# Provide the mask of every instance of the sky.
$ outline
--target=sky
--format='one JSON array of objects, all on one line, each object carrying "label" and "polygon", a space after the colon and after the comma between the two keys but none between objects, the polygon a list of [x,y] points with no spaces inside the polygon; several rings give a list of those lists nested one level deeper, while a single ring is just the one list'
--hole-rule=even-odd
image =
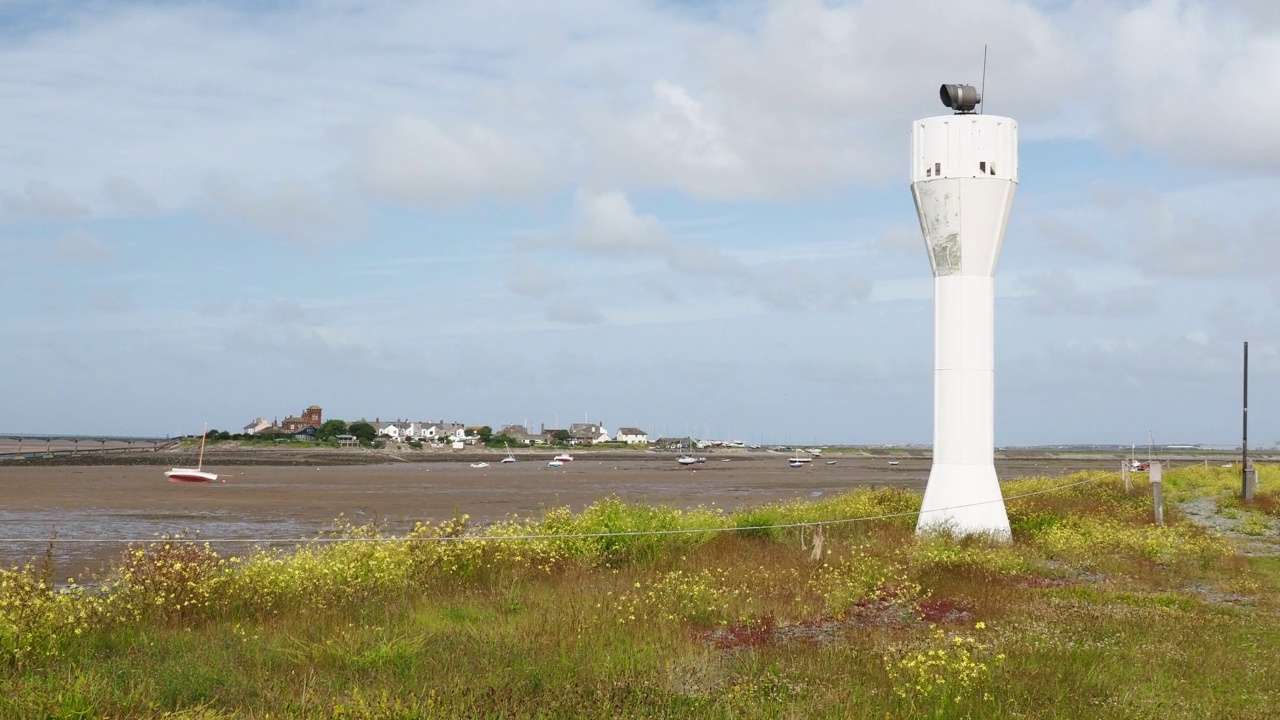
[{"label": "sky", "polygon": [[1269,0],[903,0],[735,2],[354,2],[327,0],[212,2],[0,2],[0,432],[171,435],[294,415],[316,403],[328,417],[561,426],[583,421],[754,443],[930,443],[932,434],[932,277],[908,187],[911,121],[948,112],[937,100],[940,83],[981,83],[983,45],[988,46],[985,111],[1020,123],[1020,184],[996,277],[996,444],[1239,443],[1242,342],[1250,342],[1250,446],[1280,443],[1280,3]]}]

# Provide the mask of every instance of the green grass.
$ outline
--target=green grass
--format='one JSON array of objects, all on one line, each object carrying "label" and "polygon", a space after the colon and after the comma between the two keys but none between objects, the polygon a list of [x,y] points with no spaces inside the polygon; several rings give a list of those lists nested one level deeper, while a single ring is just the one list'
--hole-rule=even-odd
[{"label": "green grass", "polygon": [[[620,717],[773,718],[923,717],[1146,718],[1266,718],[1279,716],[1280,561],[1237,556],[1229,544],[1181,520],[1171,505],[1164,529],[1151,525],[1149,488],[1140,477],[1127,495],[1115,473],[1007,482],[1007,498],[1080,480],[1092,482],[1008,502],[1014,543],[942,534],[916,537],[911,517],[824,526],[826,553],[815,562],[798,529],[733,531],[737,528],[895,514],[918,507],[920,497],[896,490],[858,491],[816,502],[778,503],[732,514],[705,508],[683,511],[604,499],[580,514],[561,510],[484,529],[492,535],[570,535],[614,531],[728,528],[728,532],[649,536],[473,541],[465,519],[417,528],[410,537],[445,542],[371,542],[378,529],[344,525],[339,543],[312,545],[295,553],[223,558],[201,546],[163,542],[136,548],[103,586],[54,592],[34,566],[0,573],[0,718],[152,717],[189,718],[616,718]],[[1182,468],[1165,475],[1169,496],[1216,495],[1230,486],[1229,470]]]}]

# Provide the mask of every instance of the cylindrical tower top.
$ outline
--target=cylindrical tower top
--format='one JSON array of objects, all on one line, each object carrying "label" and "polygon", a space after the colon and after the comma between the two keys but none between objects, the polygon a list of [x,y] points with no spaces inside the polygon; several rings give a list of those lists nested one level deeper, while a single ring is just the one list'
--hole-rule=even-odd
[{"label": "cylindrical tower top", "polygon": [[943,178],[988,178],[1018,181],[1018,150],[1016,121],[1010,118],[991,115],[958,114],[921,119],[913,123],[913,150],[912,183]]}]

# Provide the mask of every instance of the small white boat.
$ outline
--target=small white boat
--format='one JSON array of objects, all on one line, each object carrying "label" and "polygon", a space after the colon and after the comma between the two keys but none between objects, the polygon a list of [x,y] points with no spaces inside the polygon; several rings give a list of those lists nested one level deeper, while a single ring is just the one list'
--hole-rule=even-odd
[{"label": "small white boat", "polygon": [[475,463],[471,463],[470,467],[479,469],[488,468],[490,465],[486,462],[477,462]]},{"label": "small white boat", "polygon": [[556,459],[551,460],[553,461],[548,462],[547,467],[552,468],[559,468],[564,466],[564,462]]},{"label": "small white boat", "polygon": [[890,460],[892,461],[888,461],[888,465],[891,466],[897,466],[901,463],[900,462],[895,460]]},{"label": "small white boat", "polygon": [[793,468],[797,468],[804,467],[805,463],[797,460],[793,460],[789,462],[789,466]]},{"label": "small white boat", "polygon": [[204,449],[208,431],[206,426],[202,438],[197,468],[172,468],[164,473],[170,482],[177,483],[199,483],[212,482],[218,480],[218,474],[202,470]]},{"label": "small white boat", "polygon": [[557,454],[553,459],[553,461],[557,461],[563,463],[572,462],[573,458],[568,452]]},{"label": "small white boat", "polygon": [[499,463],[506,464],[515,463],[516,459],[508,447],[508,452],[507,456],[502,459]]},{"label": "small white boat", "polygon": [[696,464],[699,462],[698,458],[687,455],[677,458],[677,462],[681,465],[687,466]]},{"label": "small white boat", "polygon": [[193,483],[212,482],[218,480],[218,474],[205,471],[199,468],[194,469],[186,468],[174,468],[164,472],[170,482],[179,483]]}]

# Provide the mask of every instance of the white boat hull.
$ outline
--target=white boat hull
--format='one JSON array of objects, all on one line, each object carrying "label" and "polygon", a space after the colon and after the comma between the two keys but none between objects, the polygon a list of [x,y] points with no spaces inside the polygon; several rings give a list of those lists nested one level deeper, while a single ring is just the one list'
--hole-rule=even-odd
[{"label": "white boat hull", "polygon": [[164,473],[170,482],[179,483],[196,483],[213,482],[218,479],[218,474],[198,469],[182,468],[174,468]]}]

